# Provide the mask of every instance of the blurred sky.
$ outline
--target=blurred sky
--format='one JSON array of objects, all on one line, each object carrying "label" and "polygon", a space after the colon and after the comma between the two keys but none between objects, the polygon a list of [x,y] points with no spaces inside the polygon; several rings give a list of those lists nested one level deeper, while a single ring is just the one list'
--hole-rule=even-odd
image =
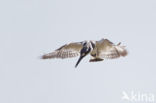
[{"label": "blurred sky", "polygon": [[[132,91],[144,93],[153,93],[156,97],[156,65],[155,61],[156,55],[156,1],[154,0],[1,0],[0,3],[0,75],[0,103],[130,103],[126,101],[121,100],[123,90],[124,91],[128,92]],[[50,52],[67,43],[73,42],[77,42],[85,40],[99,40],[102,38],[107,38],[116,44],[120,42],[127,47],[129,53],[128,57],[111,60],[105,60],[102,62],[88,63],[90,56],[85,57],[75,70],[74,66],[78,58],[75,58],[63,60],[58,59],[50,60],[40,60],[39,58],[42,54]]]}]

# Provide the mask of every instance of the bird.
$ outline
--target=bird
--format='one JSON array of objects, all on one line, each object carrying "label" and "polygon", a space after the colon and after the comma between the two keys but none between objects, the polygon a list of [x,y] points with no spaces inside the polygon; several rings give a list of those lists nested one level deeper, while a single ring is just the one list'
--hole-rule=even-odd
[{"label": "bird", "polygon": [[62,59],[75,57],[79,56],[79,58],[77,62],[76,63],[75,68],[77,67],[82,59],[89,54],[90,54],[91,58],[89,61],[90,62],[96,62],[103,61],[105,59],[113,59],[121,57],[125,57],[128,53],[125,47],[127,46],[121,46],[121,42],[120,42],[116,45],[109,40],[107,39],[102,38],[101,40],[97,41],[93,40],[87,41],[87,40],[80,42],[72,42],[68,44],[66,44],[57,49],[52,52],[45,54],[41,56],[41,59],[47,59],[60,58]]}]

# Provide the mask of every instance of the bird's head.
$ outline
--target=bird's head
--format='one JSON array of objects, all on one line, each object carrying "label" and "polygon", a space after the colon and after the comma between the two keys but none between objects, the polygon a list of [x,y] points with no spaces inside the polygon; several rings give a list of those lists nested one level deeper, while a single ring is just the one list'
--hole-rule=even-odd
[{"label": "bird's head", "polygon": [[83,43],[83,47],[85,47],[89,46],[89,41],[84,41]]},{"label": "bird's head", "polygon": [[80,62],[86,55],[90,53],[91,49],[90,44],[90,42],[87,42],[87,41],[83,43],[83,47],[80,52],[80,56],[75,66],[76,68]]},{"label": "bird's head", "polygon": [[95,46],[95,42],[93,41],[84,41],[83,43],[83,47],[90,48],[92,50]]}]

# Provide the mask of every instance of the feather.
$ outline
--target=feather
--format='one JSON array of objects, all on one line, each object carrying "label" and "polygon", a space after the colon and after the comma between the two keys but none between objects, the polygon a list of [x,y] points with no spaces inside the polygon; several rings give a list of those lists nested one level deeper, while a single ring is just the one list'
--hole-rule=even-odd
[{"label": "feather", "polygon": [[80,51],[82,48],[83,47],[82,42],[75,42],[77,43],[72,43],[64,45],[52,52],[47,54],[45,54],[40,58],[44,59],[57,58],[63,58],[61,59],[68,58],[75,57],[79,55],[80,55]]}]

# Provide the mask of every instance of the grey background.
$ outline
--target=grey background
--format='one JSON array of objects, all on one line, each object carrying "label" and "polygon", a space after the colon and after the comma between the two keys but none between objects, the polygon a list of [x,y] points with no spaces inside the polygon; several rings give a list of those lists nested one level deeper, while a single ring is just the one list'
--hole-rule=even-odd
[{"label": "grey background", "polygon": [[[156,65],[155,61],[156,55],[156,4],[155,0],[75,0],[1,0],[0,3],[0,103],[124,103],[129,102],[121,100],[123,90],[127,92],[133,91],[145,93],[153,93],[156,97]],[[128,57],[112,60],[106,60],[102,62],[94,63],[88,63],[90,56],[87,56],[80,64],[77,69],[73,68],[78,58],[75,58],[63,60],[58,59],[52,60],[40,60],[39,58],[42,54],[50,52],[67,43],[75,41],[92,40],[98,40],[102,38],[107,38],[115,43],[122,42],[122,44],[127,46],[129,53]]]}]

